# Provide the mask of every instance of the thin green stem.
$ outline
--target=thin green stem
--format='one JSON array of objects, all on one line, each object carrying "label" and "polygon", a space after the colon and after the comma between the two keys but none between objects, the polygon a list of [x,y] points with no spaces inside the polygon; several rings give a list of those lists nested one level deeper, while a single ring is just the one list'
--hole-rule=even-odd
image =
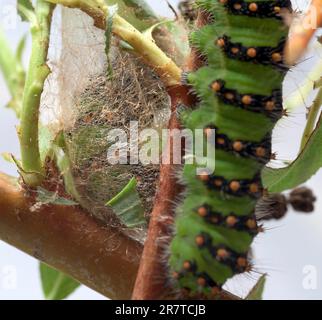
[{"label": "thin green stem", "polygon": [[181,69],[158,47],[153,40],[140,32],[136,29],[119,15],[115,15],[113,21],[113,32],[118,36],[130,44],[134,49],[137,54],[139,54],[144,61],[159,74],[160,77],[163,81],[166,86],[174,86],[179,84],[181,77]]},{"label": "thin green stem", "polygon": [[322,89],[320,89],[312,105],[309,110],[307,124],[302,138],[301,147],[301,151],[304,149],[311,135],[315,128],[318,117],[319,116],[322,104]]},{"label": "thin green stem", "polygon": [[46,65],[49,45],[51,20],[54,6],[42,0],[38,0],[35,8],[36,22],[31,24],[32,46],[32,50],[23,97],[23,104],[21,118],[21,124],[19,130],[22,164],[22,175],[26,184],[32,186],[36,186],[40,184],[44,177],[44,171],[40,157],[38,136],[39,124],[39,112],[41,96],[43,91],[45,81],[50,73],[50,68]]}]

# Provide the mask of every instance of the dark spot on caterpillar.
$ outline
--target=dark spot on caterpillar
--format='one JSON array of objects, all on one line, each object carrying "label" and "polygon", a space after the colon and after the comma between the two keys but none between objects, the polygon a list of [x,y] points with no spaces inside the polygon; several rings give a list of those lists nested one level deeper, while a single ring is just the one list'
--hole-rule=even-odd
[{"label": "dark spot on caterpillar", "polygon": [[206,135],[208,129],[216,130],[216,148],[222,150],[229,152],[232,152],[240,156],[247,158],[252,158],[260,162],[265,164],[270,161],[272,156],[271,151],[272,146],[271,139],[271,134],[268,134],[261,142],[257,143],[249,141],[239,140],[231,140],[227,135],[218,133],[218,128],[210,125],[205,128]]},{"label": "dark spot on caterpillar", "polygon": [[198,177],[205,183],[209,189],[216,189],[228,194],[240,197],[247,195],[254,198],[258,198],[262,196],[262,191],[263,191],[260,177],[256,177],[252,180],[227,180],[223,177],[214,175],[207,175],[207,178],[205,178],[205,174]]},{"label": "dark spot on caterpillar", "polygon": [[200,248],[208,246],[211,244],[211,238],[208,234],[204,233],[200,233],[202,234],[197,235],[195,239],[195,241],[196,245]]},{"label": "dark spot on caterpillar", "polygon": [[238,0],[222,0],[221,2],[227,9],[231,14],[240,15],[244,15],[252,17],[267,18],[271,18],[282,19],[281,14],[281,10],[287,10],[292,13],[292,8],[290,0],[269,1],[249,2]]},{"label": "dark spot on caterpillar", "polygon": [[183,264],[183,269],[188,272],[195,272],[197,269],[196,263],[193,261],[185,261]]},{"label": "dark spot on caterpillar", "polygon": [[248,47],[244,46],[240,43],[235,43],[231,41],[230,37],[224,35],[216,39],[215,44],[220,47],[223,51],[229,58],[236,59],[242,61],[251,62],[266,65],[272,65],[284,72],[285,72],[289,69],[283,62],[283,53],[286,41],[284,38],[280,41],[277,47]]},{"label": "dark spot on caterpillar", "polygon": [[198,273],[196,274],[197,278],[197,284],[202,287],[219,288],[221,287],[213,281],[210,276],[206,273]]},{"label": "dark spot on caterpillar", "polygon": [[[172,273],[172,277],[176,280],[179,280],[184,277],[187,273],[192,274],[193,274],[196,280],[196,285],[205,288],[210,288],[211,290],[212,295],[217,295],[219,294],[221,290],[221,286],[211,279],[211,278],[207,273],[203,272],[196,272],[197,268],[195,264],[195,269],[187,270],[183,270],[178,272],[176,271]],[[183,288],[184,292],[181,293],[185,295],[189,296],[191,292],[192,291],[188,288]]]},{"label": "dark spot on caterpillar", "polygon": [[219,212],[213,211],[209,205],[206,204],[196,209],[197,214],[208,222],[214,225],[228,228],[233,229],[240,231],[244,231],[254,235],[258,234],[262,228],[257,225],[256,218],[253,212],[249,215],[242,216],[238,216],[232,212],[228,216],[224,216]]},{"label": "dark spot on caterpillar", "polygon": [[212,252],[212,253],[216,260],[221,263],[226,265],[233,269],[236,273],[242,273],[250,270],[250,264],[249,266],[247,255],[248,257],[248,252],[244,254],[240,254],[230,249],[225,246],[219,246],[211,248]]},{"label": "dark spot on caterpillar", "polygon": [[275,121],[281,118],[283,114],[282,95],[281,90],[274,90],[271,96],[254,95],[250,93],[248,94],[240,94],[236,89],[230,89],[225,87],[225,80],[217,79],[211,83],[210,87],[212,91],[214,91],[216,96],[225,103],[233,105],[241,108],[246,110],[258,113],[262,113],[273,119]]}]

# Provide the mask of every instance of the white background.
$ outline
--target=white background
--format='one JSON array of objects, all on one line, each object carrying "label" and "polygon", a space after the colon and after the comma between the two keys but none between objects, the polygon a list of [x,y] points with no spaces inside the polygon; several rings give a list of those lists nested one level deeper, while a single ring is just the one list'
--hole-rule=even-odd
[{"label": "white background", "polygon": [[[308,216],[290,211],[286,219],[280,221],[267,224],[267,232],[256,239],[254,247],[255,259],[255,268],[260,272],[269,274],[264,297],[266,299],[322,299],[322,255],[321,251],[322,237],[322,202],[319,198],[314,214]],[[0,300],[7,299],[43,299],[38,271],[38,262],[34,259],[0,241]],[[296,153],[305,117],[305,111],[304,106],[296,110],[290,117],[279,124],[275,134],[274,143],[274,148],[278,153],[279,159],[291,159]],[[19,148],[15,130],[17,122],[12,111],[3,108],[9,98],[4,83],[0,77],[0,152],[10,152],[19,156]],[[314,65],[314,60],[309,56],[308,61],[302,64],[294,71],[290,73],[287,79],[285,92],[286,96],[293,93],[296,88],[304,78],[306,70]],[[243,275],[236,281],[228,282],[228,288],[239,294],[245,295],[248,287],[257,275],[253,274],[248,276]],[[14,48],[21,36],[28,31],[28,26],[16,20],[16,25],[5,30]],[[305,289],[302,282],[305,278],[305,266],[313,266],[317,276],[317,284],[315,289],[311,290]],[[83,286],[72,295],[69,299],[104,299],[104,297]],[[0,0],[0,21],[6,26],[5,18],[10,10],[14,10],[14,0]],[[322,175],[321,171],[306,184],[315,190],[316,195],[320,196],[322,185]],[[165,16],[171,14],[165,1],[150,1],[151,5],[155,8],[157,13]],[[16,176],[16,169],[0,157],[0,171]],[[14,288],[10,288],[12,283],[8,282],[8,273],[14,272],[16,279]],[[175,5],[178,1],[171,0],[171,4]],[[322,51],[313,53],[319,56]],[[28,61],[28,55],[24,60]]]}]

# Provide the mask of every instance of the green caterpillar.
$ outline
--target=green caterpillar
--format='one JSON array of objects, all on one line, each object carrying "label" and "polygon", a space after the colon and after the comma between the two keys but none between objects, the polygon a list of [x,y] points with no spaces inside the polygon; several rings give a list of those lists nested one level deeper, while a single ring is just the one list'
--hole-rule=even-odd
[{"label": "green caterpillar", "polygon": [[205,62],[205,66],[196,71],[185,76],[187,84],[192,87],[199,99],[197,108],[189,113],[185,112],[182,120],[184,126],[191,129],[202,128],[207,133],[208,129],[216,128],[216,169],[214,174],[210,175],[205,174],[197,175],[195,166],[185,164],[183,179],[186,185],[186,198],[177,210],[174,236],[170,248],[169,269],[176,288],[188,290],[191,295],[200,294],[207,296],[218,296],[224,283],[236,274],[251,271],[251,265],[248,254],[253,239],[260,230],[255,219],[255,207],[263,192],[261,180],[261,169],[272,158],[271,147],[271,135],[276,122],[283,116],[282,95],[282,83],[288,68],[283,63],[283,52],[289,28],[284,24],[281,14],[285,11],[292,12],[290,0],[267,1],[217,0],[198,0],[198,5],[210,18],[209,23],[191,35],[192,46],[199,52]]}]

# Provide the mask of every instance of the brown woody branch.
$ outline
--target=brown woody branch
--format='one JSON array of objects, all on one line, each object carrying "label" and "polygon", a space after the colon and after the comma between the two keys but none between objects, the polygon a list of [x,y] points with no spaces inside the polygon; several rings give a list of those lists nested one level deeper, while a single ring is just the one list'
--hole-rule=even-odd
[{"label": "brown woody branch", "polygon": [[[171,230],[170,226],[173,225],[175,212],[174,211],[177,198],[183,188],[179,183],[177,179],[178,167],[170,163],[166,165],[161,165],[159,189],[155,199],[155,203],[151,217],[147,239],[145,245],[133,294],[131,299],[138,300],[159,300],[165,298],[169,298],[169,290],[166,277],[168,272],[166,264],[163,258],[166,257],[165,247],[169,245],[169,241],[171,237]],[[196,102],[196,98],[187,86],[182,85],[168,88],[168,93],[171,98],[172,114],[169,124],[169,129],[179,129],[181,126],[176,115],[176,109],[179,104],[183,104],[188,107],[193,106]],[[185,69],[188,71],[198,70],[204,63],[203,58],[197,50],[193,48]],[[209,21],[209,17],[205,12],[200,12],[196,23],[199,28],[204,25]],[[170,135],[165,154],[172,158],[172,146],[173,142]],[[230,298],[229,294],[224,293],[223,298]]]},{"label": "brown woody branch", "polygon": [[[173,145],[173,140],[170,134],[170,138],[164,151],[168,161],[164,162],[169,164],[162,164],[160,170],[160,177],[159,188],[156,196],[155,203],[151,217],[147,239],[144,248],[140,266],[133,294],[132,299],[137,300],[156,300],[164,298],[167,293],[166,282],[167,268],[162,258],[165,257],[165,242],[171,235],[171,230],[169,226],[173,225],[174,213],[174,204],[178,195],[182,189],[177,179],[178,166],[171,164]],[[191,105],[191,99],[188,92],[188,88],[184,86],[177,86],[167,89],[172,101],[172,115],[169,124],[169,130],[178,129],[181,127],[176,114],[176,108],[179,103],[183,103],[186,105]]]},{"label": "brown woody branch", "polygon": [[135,279],[142,250],[142,246],[119,231],[111,227],[101,225],[78,207],[50,205],[44,205],[37,208],[34,199],[26,194],[24,190],[19,186],[15,180],[0,173],[0,239],[28,254],[69,275],[87,286],[111,299],[126,299],[130,298]]}]

